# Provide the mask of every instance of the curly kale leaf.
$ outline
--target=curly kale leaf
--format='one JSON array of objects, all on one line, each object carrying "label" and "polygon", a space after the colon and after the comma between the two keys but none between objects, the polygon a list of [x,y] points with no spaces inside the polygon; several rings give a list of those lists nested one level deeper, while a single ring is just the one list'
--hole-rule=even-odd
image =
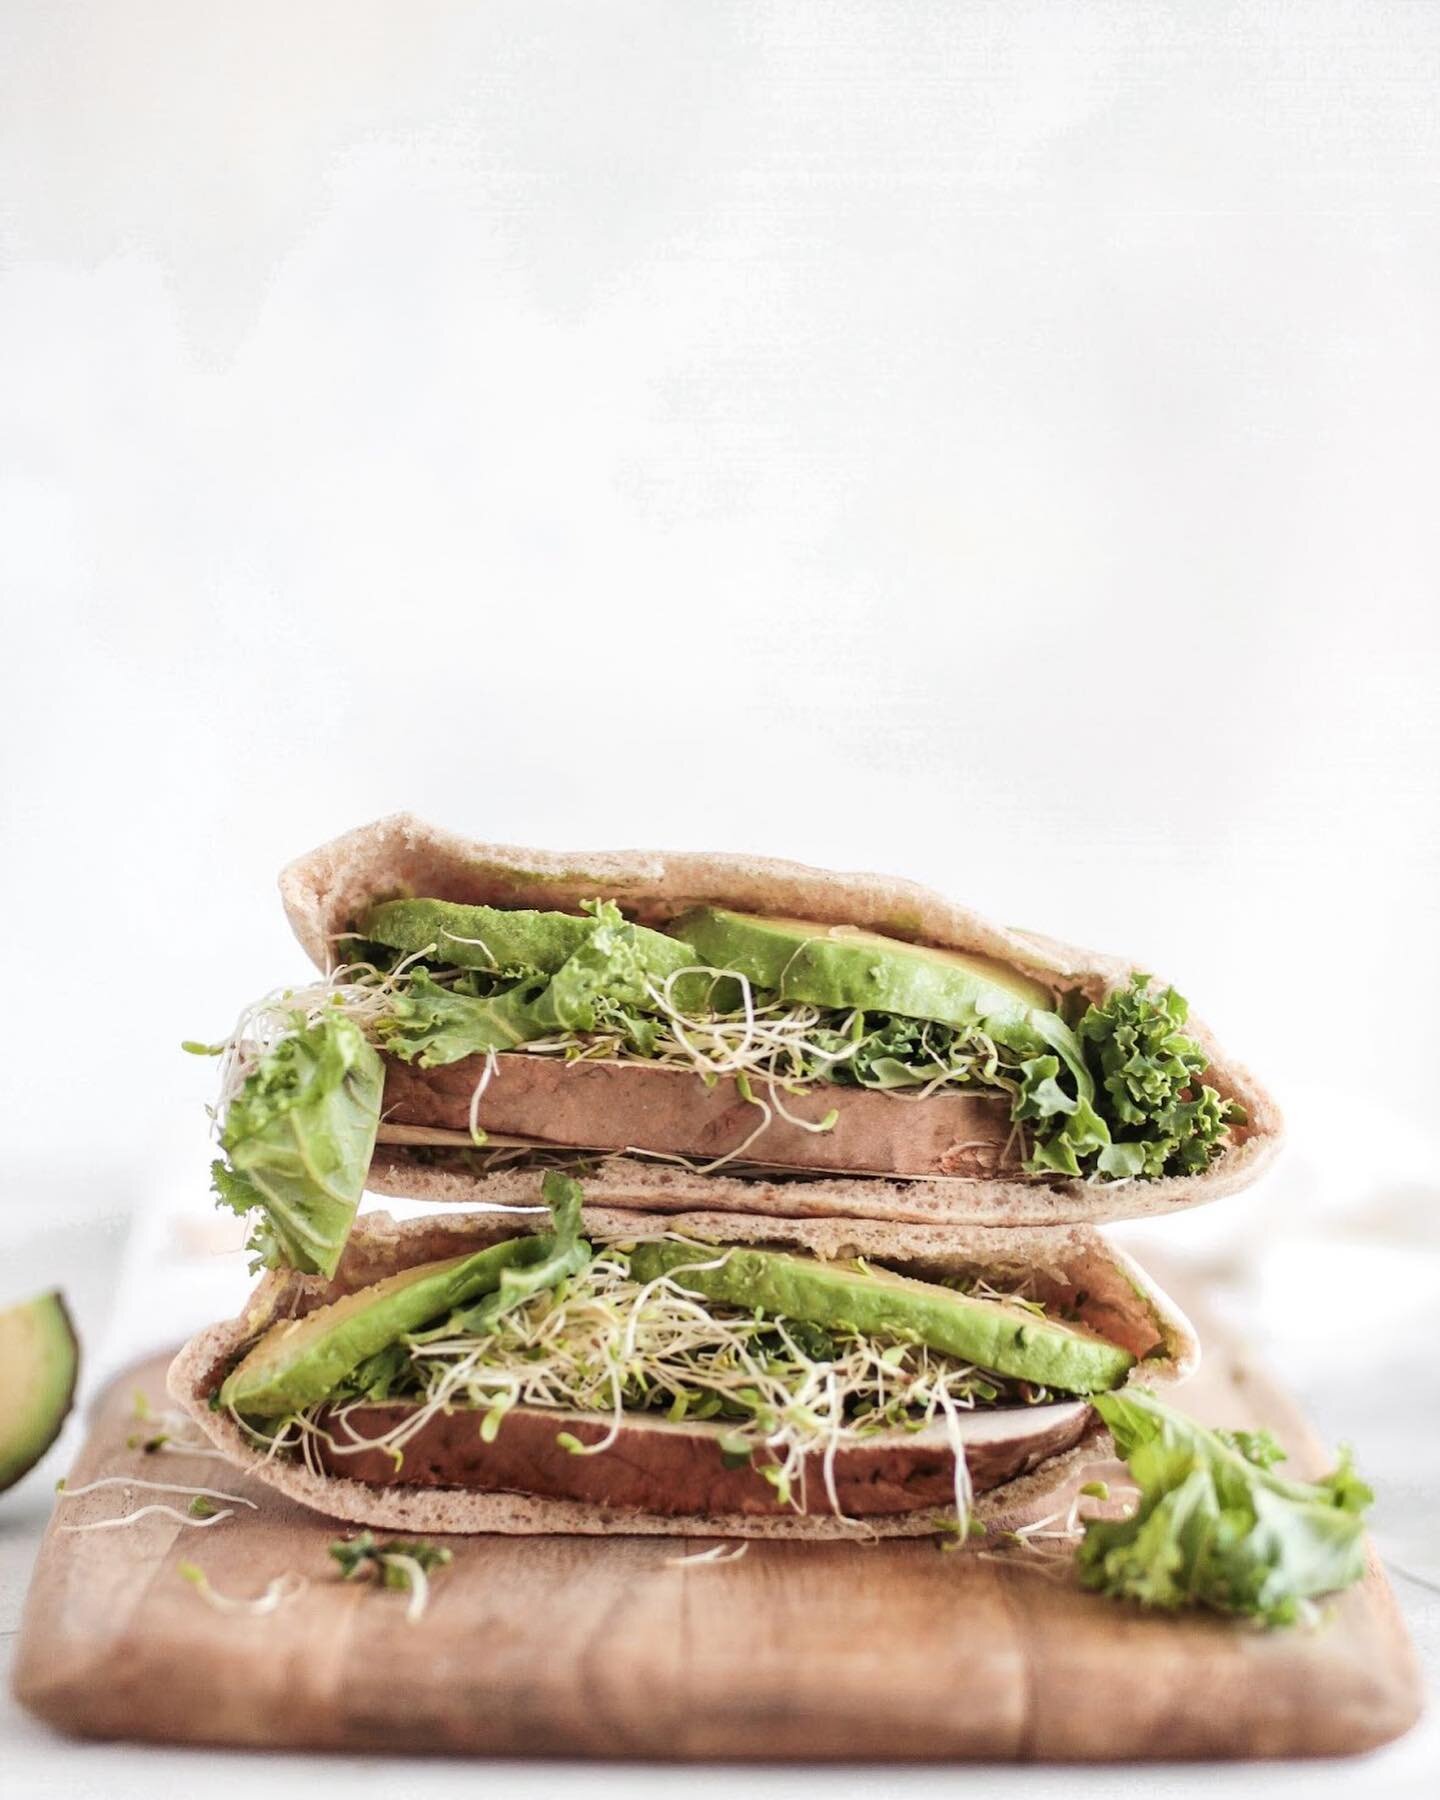
[{"label": "curly kale leaf", "polygon": [[1088,1173],[1111,1142],[1109,1129],[1095,1108],[1096,1086],[1079,1039],[1058,1014],[1032,1009],[1015,1022],[963,1028],[893,1014],[835,1012],[836,1030],[817,1022],[809,1037],[816,1053],[811,1066],[797,1071],[799,1077],[888,1090],[930,1086],[998,1088],[1010,1092],[1012,1118],[1033,1128],[1034,1150],[1028,1164],[1032,1171],[1078,1176]]},{"label": "curly kale leaf", "polygon": [[1172,987],[1152,995],[1149,976],[1136,973],[1128,988],[1118,989],[1100,1005],[1091,1007],[1079,1025],[1080,1038],[1095,1048],[1110,1113],[1119,1124],[1143,1125],[1159,1114],[1204,1071],[1207,1059],[1198,1045],[1182,1033],[1188,1017],[1188,1004]]},{"label": "curly kale leaf", "polygon": [[1095,1147],[1094,1169],[1100,1175],[1111,1179],[1200,1173],[1218,1153],[1231,1126],[1245,1121],[1243,1108],[1200,1080],[1209,1063],[1203,1048],[1183,1031],[1188,1015],[1188,1004],[1173,988],[1151,993],[1149,975],[1135,974],[1127,988],[1119,989],[1083,1015],[1076,1032],[1097,1079],[1097,1108],[1108,1129],[1108,1141]]},{"label": "curly kale leaf", "polygon": [[1267,1433],[1215,1433],[1178,1414],[1142,1389],[1092,1397],[1140,1491],[1138,1510],[1124,1521],[1090,1521],[1077,1557],[1081,1583],[1094,1590],[1170,1611],[1191,1605],[1255,1618],[1266,1625],[1288,1625],[1311,1615],[1314,1597],[1344,1588],[1364,1573],[1363,1514],[1374,1498],[1344,1451],[1336,1469],[1315,1484],[1291,1480],[1272,1472],[1283,1455]]},{"label": "curly kale leaf", "polygon": [[260,1057],[226,1112],[220,1142],[227,1156],[211,1167],[216,1202],[243,1214],[256,1214],[249,1244],[260,1265],[333,1275],[344,1247],[368,1171],[378,1125],[383,1079],[382,1061],[356,1025],[338,1012],[283,1038]]},{"label": "curly kale leaf", "polygon": [[[842,1084],[892,1090],[925,1085],[937,1080],[960,1086],[992,1080],[998,1062],[993,1045],[955,1027],[895,1014],[854,1012],[847,1018],[836,1010],[835,1025],[848,1025],[848,1030],[828,1028],[822,1019],[809,1034],[814,1051],[813,1074]],[[763,1004],[770,996],[759,990],[755,1000]]]}]

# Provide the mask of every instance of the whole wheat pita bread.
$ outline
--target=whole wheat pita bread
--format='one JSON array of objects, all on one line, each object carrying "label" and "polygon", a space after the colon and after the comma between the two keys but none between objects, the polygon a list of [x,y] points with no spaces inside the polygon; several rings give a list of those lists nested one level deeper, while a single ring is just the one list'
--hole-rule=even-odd
[{"label": "whole wheat pita bread", "polygon": [[[576,910],[582,900],[609,896],[641,923],[660,927],[695,904],[859,926],[908,940],[983,954],[1003,961],[1059,991],[1075,990],[1092,1002],[1128,982],[1135,965],[1031,933],[1001,927],[913,882],[871,874],[830,872],[774,859],[722,853],[633,851],[557,853],[474,842],[398,813],[346,834],[290,863],[279,880],[287,915],[302,945],[319,969],[332,966],[335,935],[352,929],[370,903],[412,894],[473,904]],[[892,1181],[870,1175],[777,1179],[769,1173],[708,1176],[630,1156],[606,1156],[587,1175],[587,1192],[597,1204],[664,1211],[696,1206],[777,1214],[1000,1225],[1039,1225],[1147,1216],[1214,1200],[1247,1186],[1263,1172],[1279,1148],[1282,1124],[1278,1106],[1251,1074],[1226,1057],[1208,1029],[1192,1016],[1187,1029],[1211,1058],[1205,1081],[1246,1109],[1248,1120],[1204,1174],[1106,1183],[1004,1176],[954,1176]],[[377,1192],[420,1199],[511,1205],[517,1184],[513,1173],[478,1173],[471,1159],[438,1158],[387,1146],[374,1158],[370,1186]]]},{"label": "whole wheat pita bread", "polygon": [[[446,1213],[400,1223],[382,1211],[359,1218],[333,1281],[285,1270],[266,1275],[238,1319],[199,1332],[178,1354],[169,1373],[169,1392],[232,1463],[300,1503],[340,1520],[418,1532],[625,1533],[824,1539],[855,1537],[858,1527],[829,1515],[761,1516],[733,1513],[659,1515],[517,1494],[395,1485],[376,1489],[350,1479],[320,1475],[257,1450],[228,1414],[210,1409],[210,1397],[242,1348],[277,1318],[297,1316],[403,1268],[475,1248],[545,1224],[548,1214]],[[666,1221],[666,1227],[702,1241],[800,1249],[827,1259],[862,1256],[930,1278],[980,1273],[998,1284],[1028,1279],[1037,1298],[1075,1306],[1081,1321],[1144,1359],[1132,1373],[1148,1382],[1182,1380],[1198,1363],[1199,1346],[1189,1322],[1129,1257],[1085,1225],[1037,1229],[907,1227],[872,1221],[794,1220],[689,1212]],[[1072,1449],[976,1499],[976,1517],[1007,1530],[1075,1483],[1077,1470],[1107,1453],[1098,1424]],[[654,1215],[586,1207],[583,1230],[593,1242],[621,1242],[656,1231]],[[867,1519],[863,1535],[923,1535],[937,1528],[932,1513]]]}]

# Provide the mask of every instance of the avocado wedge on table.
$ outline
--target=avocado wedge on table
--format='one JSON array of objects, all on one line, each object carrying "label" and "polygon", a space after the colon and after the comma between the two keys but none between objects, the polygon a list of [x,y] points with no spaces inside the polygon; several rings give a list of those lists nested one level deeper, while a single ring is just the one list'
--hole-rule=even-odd
[{"label": "avocado wedge on table", "polygon": [[0,1312],[0,1491],[14,1484],[37,1463],[55,1440],[72,1406],[79,1363],[79,1344],[61,1294],[53,1290]]},{"label": "avocado wedge on table", "polygon": [[1088,1393],[1117,1387],[1136,1360],[1130,1352],[1087,1332],[1012,1304],[966,1295],[951,1288],[869,1267],[824,1263],[788,1253],[739,1248],[730,1250],[719,1263],[703,1248],[670,1240],[637,1244],[631,1256],[631,1272],[645,1283],[668,1275],[685,1290],[721,1302],[827,1328],[920,1343],[994,1373],[1074,1393]]}]

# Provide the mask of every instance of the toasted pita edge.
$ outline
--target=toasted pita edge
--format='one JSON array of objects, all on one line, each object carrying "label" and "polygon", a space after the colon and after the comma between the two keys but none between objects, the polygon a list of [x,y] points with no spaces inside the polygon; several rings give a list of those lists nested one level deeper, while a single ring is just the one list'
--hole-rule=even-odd
[{"label": "toasted pita edge", "polygon": [[[235,1467],[314,1511],[345,1521],[429,1533],[551,1533],[699,1535],[811,1540],[932,1534],[938,1527],[930,1513],[865,1520],[864,1529],[829,1516],[656,1515],[512,1493],[396,1486],[376,1489],[351,1479],[316,1475],[298,1464],[265,1457],[227,1414],[212,1410],[208,1403],[223,1370],[255,1335],[277,1317],[294,1316],[405,1267],[543,1226],[543,1216],[452,1213],[399,1222],[382,1212],[361,1217],[333,1282],[281,1270],[263,1278],[239,1318],[203,1329],[179,1352],[168,1374],[169,1393]],[[1116,1342],[1156,1347],[1135,1373],[1168,1384],[1184,1378],[1198,1363],[1199,1345],[1184,1315],[1130,1258],[1086,1226],[1027,1230],[903,1228],[874,1221],[784,1220],[694,1212],[665,1221],[667,1227],[705,1240],[807,1249],[824,1258],[865,1255],[937,1275],[975,1268],[1001,1278],[1027,1273],[1088,1292],[1087,1320],[1103,1319]],[[977,1497],[975,1517],[999,1530],[1036,1516],[1078,1482],[1077,1470],[1104,1457],[1105,1434],[1097,1423],[1079,1444],[1018,1479]],[[621,1241],[656,1230],[654,1215],[587,1207],[583,1226],[593,1241]]]}]

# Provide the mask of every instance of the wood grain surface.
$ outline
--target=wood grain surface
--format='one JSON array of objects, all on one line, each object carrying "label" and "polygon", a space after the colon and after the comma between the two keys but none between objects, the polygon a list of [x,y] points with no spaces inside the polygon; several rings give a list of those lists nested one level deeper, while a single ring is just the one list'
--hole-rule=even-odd
[{"label": "wood grain surface", "polygon": [[[711,1539],[455,1537],[453,1566],[437,1575],[426,1616],[407,1624],[405,1595],[340,1582],[326,1549],[338,1528],[212,1461],[126,1448],[137,1385],[161,1402],[165,1361],[160,1358],[114,1386],[100,1403],[70,1486],[112,1472],[220,1488],[256,1499],[259,1508],[200,1531],[154,1515],[125,1530],[72,1534],[57,1527],[115,1515],[157,1497],[111,1488],[61,1504],[39,1555],[14,1676],[20,1700],[59,1729],[87,1736],[230,1745],[609,1758],[1160,1759],[1333,1754],[1367,1749],[1403,1732],[1419,1713],[1419,1678],[1392,1596],[1378,1565],[1311,1630],[1267,1634],[1206,1617],[1156,1618],[1077,1590],[1064,1568],[1023,1552],[940,1554],[928,1539],[867,1545],[754,1542],[735,1563],[675,1565]],[[1211,1325],[1204,1370],[1183,1392],[1186,1407],[1209,1422],[1272,1428],[1301,1472],[1316,1473],[1325,1461],[1292,1403]],[[183,1560],[198,1561],[221,1593],[252,1596],[286,1571],[305,1577],[305,1589],[266,1617],[222,1616],[177,1574]]]}]

